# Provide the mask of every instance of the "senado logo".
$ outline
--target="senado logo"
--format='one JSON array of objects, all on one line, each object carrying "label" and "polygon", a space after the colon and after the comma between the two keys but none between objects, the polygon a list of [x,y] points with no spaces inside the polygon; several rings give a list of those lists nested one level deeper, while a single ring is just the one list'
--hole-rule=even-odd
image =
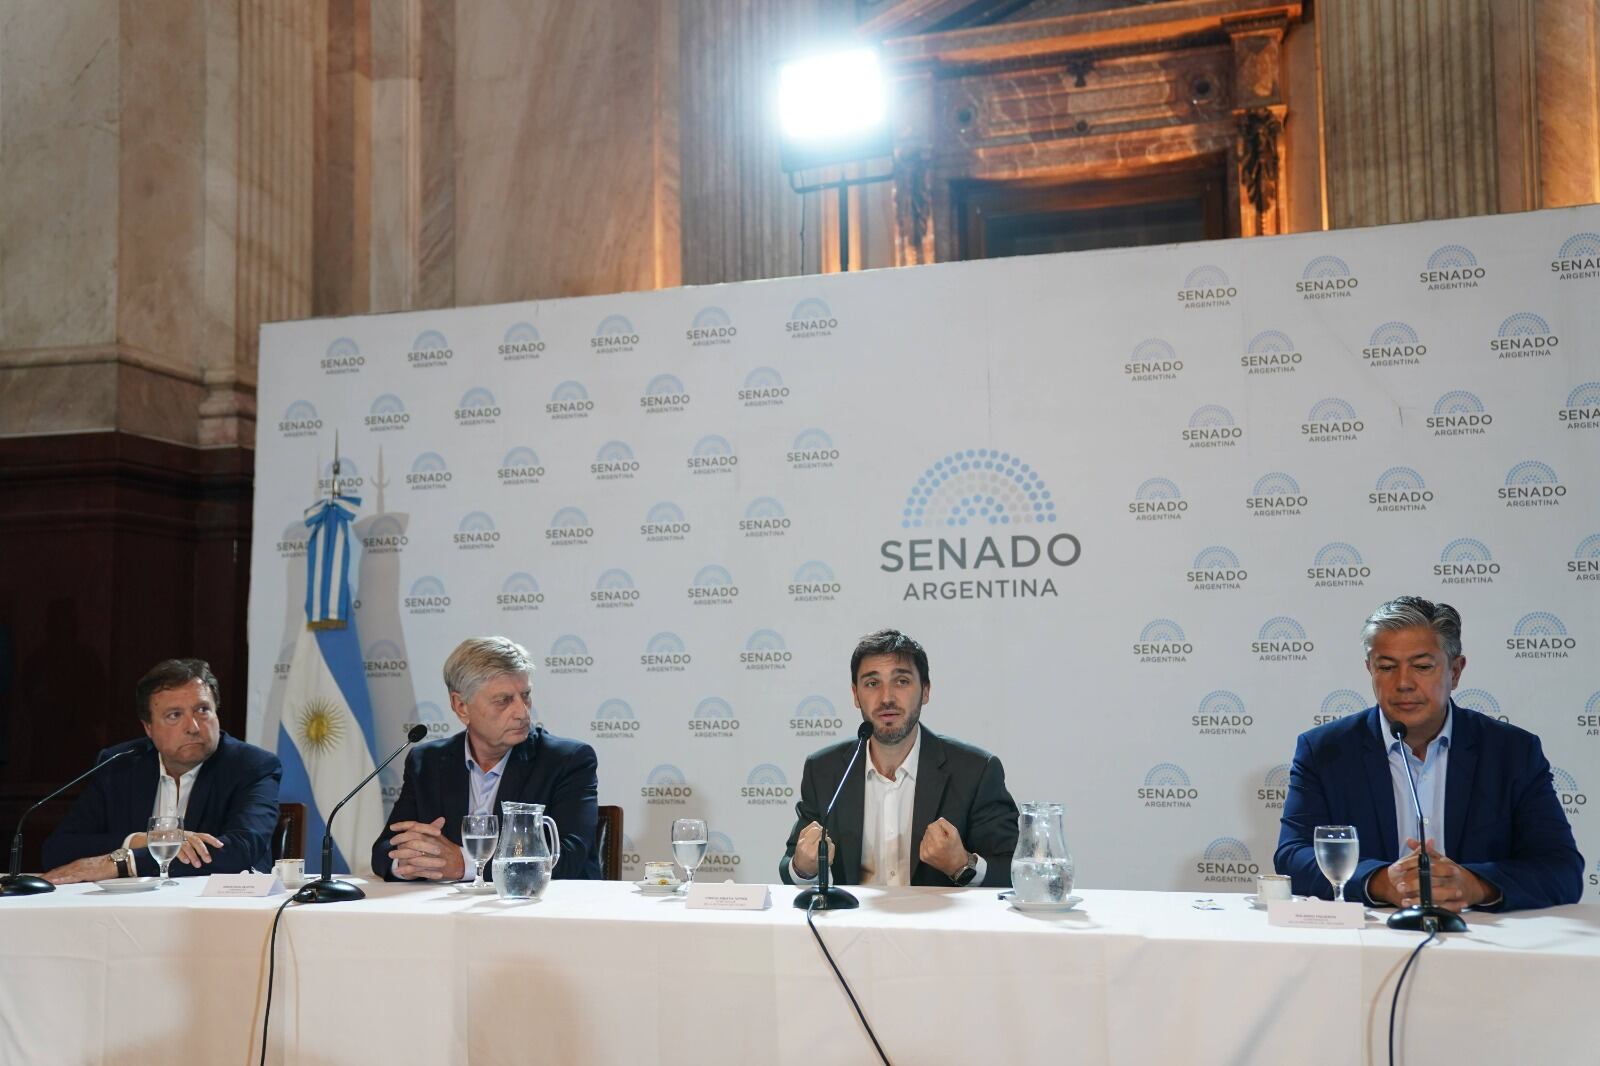
[{"label": "senado logo", "polygon": [[475,387],[464,393],[454,412],[454,416],[459,426],[491,425],[497,422],[501,414],[501,408],[497,405],[494,395],[487,388]]},{"label": "senado logo", "polygon": [[1319,712],[1313,717],[1313,724],[1321,725],[1365,710],[1367,705],[1363,696],[1357,691],[1346,688],[1330,692],[1322,701]]},{"label": "senado logo", "polygon": [[1518,312],[1509,316],[1500,324],[1495,337],[1489,343],[1489,350],[1500,359],[1536,358],[1550,356],[1561,341],[1546,319],[1534,312]]},{"label": "senado logo", "polygon": [[324,374],[328,376],[359,373],[364,366],[365,360],[355,340],[345,337],[335,339],[329,344],[320,362]]},{"label": "senado logo", "polygon": [[1557,411],[1557,422],[1568,429],[1600,429],[1600,382],[1587,382],[1576,387],[1569,393],[1564,407]]},{"label": "senado logo", "polygon": [[374,400],[364,421],[365,426],[372,432],[387,432],[404,430],[410,422],[410,416],[403,402],[395,395],[385,393]]},{"label": "senado logo", "polygon": [[424,576],[417,579],[411,587],[403,602],[405,608],[411,615],[443,614],[451,607],[451,600],[442,581],[433,576]]},{"label": "senado logo", "polygon": [[547,472],[538,455],[531,447],[519,446],[508,451],[496,469],[496,476],[502,486],[538,485]]},{"label": "senado logo", "polygon": [[678,767],[668,764],[663,764],[655,767],[648,773],[645,785],[640,788],[640,796],[650,805],[683,806],[693,794],[693,790],[687,784],[683,773]]},{"label": "senado logo", "polygon": [[1452,696],[1458,706],[1467,707],[1503,722],[1509,721],[1508,717],[1503,711],[1499,700],[1483,688],[1459,689]]},{"label": "senado logo", "polygon": [[1407,323],[1399,321],[1389,321],[1378,326],[1371,335],[1367,346],[1362,349],[1362,357],[1368,367],[1378,368],[1419,365],[1427,352],[1427,347],[1421,340],[1417,331]]},{"label": "senado logo", "polygon": [[724,437],[717,435],[707,435],[699,439],[694,445],[690,455],[685,460],[687,467],[693,475],[724,475],[733,473],[738,463],[738,457],[732,444]]},{"label": "senado logo", "polygon": [[785,458],[793,470],[831,468],[840,458],[840,452],[827,432],[817,428],[809,428],[799,432]]},{"label": "senado logo", "polygon": [[1586,736],[1595,737],[1600,737],[1600,691],[1596,691],[1589,698],[1585,706],[1583,713],[1577,716],[1576,723],[1579,728],[1583,729]]},{"label": "senado logo", "polygon": [[788,785],[786,776],[780,767],[770,763],[763,763],[753,768],[747,776],[746,783],[740,790],[740,796],[749,806],[786,806],[792,803],[795,791],[793,787]]},{"label": "senado logo", "polygon": [[596,459],[590,466],[590,472],[595,481],[634,480],[640,469],[640,464],[631,448],[627,443],[617,440],[604,443],[597,452]]},{"label": "senado logo", "polygon": [[1260,786],[1255,791],[1255,799],[1266,810],[1281,810],[1285,804],[1290,781],[1290,764],[1284,763],[1273,767],[1265,775]]},{"label": "senado logo", "polygon": [[590,730],[597,740],[633,739],[637,736],[640,724],[632,708],[626,701],[614,697],[601,702],[590,723]]},{"label": "senado logo", "polygon": [[1274,616],[1263,623],[1259,630],[1257,640],[1251,643],[1250,648],[1260,662],[1305,662],[1315,649],[1314,642],[1308,639],[1306,631],[1299,621],[1287,616]]},{"label": "senado logo", "polygon": [[1426,419],[1426,425],[1435,437],[1472,436],[1483,435],[1493,422],[1493,416],[1487,412],[1481,398],[1475,393],[1465,390],[1452,390],[1442,395],[1434,405],[1433,414]]},{"label": "senado logo", "polygon": [[[1035,469],[1013,454],[984,448],[954,452],[934,462],[910,488],[900,515],[901,528],[918,529],[930,526],[957,533],[972,525],[992,531],[984,536],[883,541],[880,545],[881,570],[888,573],[940,571],[1025,570],[1035,567],[1064,568],[1075,564],[1081,556],[1081,543],[1073,533],[1015,533],[999,536],[1001,526],[1047,526],[1057,522],[1056,505],[1046,484]],[[1057,597],[1053,574],[1041,578],[1032,576],[916,582],[906,584],[901,600],[954,600]]]},{"label": "senado logo", "polygon": [[780,633],[770,629],[760,629],[751,634],[738,656],[738,661],[749,671],[787,670],[793,658]]},{"label": "senado logo", "polygon": [[[400,730],[407,732],[416,725],[423,725],[427,730],[428,740],[451,736],[456,730],[456,719],[437,704],[430,701],[414,704],[411,721],[400,723]],[[391,804],[398,795],[397,787],[394,796],[388,797]],[[390,790],[386,786],[385,793]]]},{"label": "senado logo", "polygon": [[728,570],[718,565],[707,565],[698,570],[686,592],[688,598],[694,606],[729,606],[738,598],[739,590]]},{"label": "senado logo", "polygon": [[1342,299],[1351,297],[1359,283],[1344,260],[1336,256],[1322,255],[1311,260],[1303,270],[1301,279],[1295,283],[1295,291],[1306,300]]},{"label": "senado logo", "polygon": [[753,370],[745,377],[743,385],[737,392],[737,398],[741,404],[747,408],[774,406],[782,406],[790,395],[790,390],[784,383],[781,375],[777,370],[770,367],[760,367]]},{"label": "senado logo", "polygon": [[361,491],[365,485],[365,480],[355,462],[349,458],[339,459],[339,470],[336,479],[334,471],[334,463],[330,461],[324,467],[318,482],[318,494],[326,494],[334,490],[336,480],[339,493],[352,493]]},{"label": "senado logo", "polygon": [[731,738],[741,726],[729,701],[718,697],[707,697],[698,703],[689,720],[688,727],[691,736],[697,739]]},{"label": "senado logo", "polygon": [[791,520],[786,514],[780,501],[773,497],[761,497],[751,502],[745,509],[744,516],[738,523],[738,529],[746,538],[768,538],[785,536],[791,527]]},{"label": "senado logo", "polygon": [[590,349],[597,354],[622,354],[632,352],[640,342],[640,336],[629,319],[621,314],[614,314],[602,319],[590,340]]},{"label": "senado logo", "polygon": [[1249,849],[1241,840],[1231,837],[1219,837],[1211,842],[1205,849],[1202,859],[1196,863],[1195,870],[1204,883],[1234,884],[1252,884],[1261,871],[1259,865],[1251,860]]},{"label": "senado logo", "polygon": [[506,361],[513,361],[537,359],[545,352],[546,344],[537,328],[529,322],[516,322],[505,331],[502,341],[497,350],[499,355]]},{"label": "senado logo", "polygon": [[1503,486],[1497,489],[1497,497],[1504,501],[1506,506],[1519,508],[1534,507],[1559,506],[1568,492],[1552,468],[1541,461],[1528,460],[1515,464],[1508,472]]},{"label": "senado logo", "polygon": [[1572,774],[1560,768],[1552,767],[1551,774],[1556,793],[1566,814],[1570,817],[1582,814],[1587,802],[1587,797]]},{"label": "senado logo", "polygon": [[742,858],[736,853],[734,844],[728,835],[717,831],[709,831],[707,837],[707,849],[700,869],[709,872],[719,872],[725,875],[731,875],[737,871]]},{"label": "senado logo", "polygon": [[792,340],[803,340],[831,336],[833,331],[837,329],[839,324],[826,303],[819,298],[809,298],[803,300],[795,306],[785,326],[785,330]]},{"label": "senado logo", "polygon": [[1244,735],[1253,723],[1253,716],[1247,713],[1241,699],[1235,693],[1225,690],[1217,690],[1208,694],[1201,700],[1196,713],[1191,716],[1191,723],[1199,735]]},{"label": "senado logo", "polygon": [[585,387],[581,382],[568,380],[558,384],[552,392],[550,399],[545,405],[546,412],[553,421],[561,421],[587,419],[595,408],[595,403],[591,400]]},{"label": "senado logo", "polygon": [[1161,618],[1153,620],[1145,625],[1141,631],[1138,639],[1132,646],[1133,653],[1138,662],[1148,664],[1166,664],[1186,662],[1189,655],[1193,654],[1194,647],[1186,638],[1183,628],[1176,622],[1170,619]]},{"label": "senado logo", "polygon": [[468,514],[460,521],[457,532],[453,536],[453,541],[459,550],[493,550],[499,543],[501,535],[495,528],[492,518],[486,512],[476,511]]},{"label": "senado logo", "polygon": [[651,379],[639,399],[639,405],[646,415],[664,414],[680,414],[685,411],[691,399],[682,381],[673,374],[661,374]]},{"label": "senado logo", "polygon": [[1353,406],[1346,401],[1335,396],[1319,400],[1311,409],[1306,420],[1301,426],[1302,437],[1311,443],[1330,443],[1355,441],[1364,430],[1364,423],[1358,418]]},{"label": "senado logo", "polygon": [[1479,264],[1470,249],[1458,244],[1449,244],[1436,249],[1429,258],[1425,269],[1419,272],[1418,281],[1428,291],[1441,291],[1477,288],[1486,275],[1485,268]]},{"label": "senado logo", "polygon": [[699,311],[694,317],[690,326],[685,332],[685,338],[693,348],[731,345],[738,331],[729,314],[721,307],[709,306]]},{"label": "senado logo", "polygon": [[1299,516],[1309,504],[1308,498],[1301,490],[1295,478],[1284,472],[1271,472],[1261,477],[1255,482],[1251,495],[1245,499],[1245,508],[1255,517],[1276,517]]},{"label": "senado logo", "polygon": [[623,872],[630,878],[642,871],[642,857],[630,836],[624,833],[621,859]]},{"label": "senado logo", "polygon": [[831,702],[824,696],[813,694],[802,700],[796,707],[789,721],[789,727],[796,737],[811,737],[834,736],[844,730],[844,722]]},{"label": "senado logo", "polygon": [[360,535],[364,550],[371,554],[395,554],[403,550],[409,543],[404,524],[392,514],[384,514],[376,517]]},{"label": "senado logo", "polygon": [[1239,557],[1229,548],[1217,544],[1203,549],[1196,556],[1186,579],[1196,591],[1239,590],[1248,578],[1248,573],[1241,563]]},{"label": "senado logo", "polygon": [[1379,513],[1426,511],[1434,499],[1434,493],[1428,489],[1422,476],[1411,467],[1395,466],[1384,470],[1376,480],[1374,490],[1368,494],[1368,503]]},{"label": "senado logo", "polygon": [[405,478],[406,486],[413,491],[434,491],[448,488],[452,480],[452,475],[444,458],[435,452],[424,452],[416,458]]},{"label": "senado logo", "polygon": [[1594,533],[1581,540],[1576,547],[1572,559],[1567,561],[1566,570],[1577,581],[1600,581],[1600,533]]},{"label": "senado logo", "polygon": [[364,653],[364,671],[369,680],[381,678],[397,678],[402,676],[409,670],[409,664],[403,651],[396,642],[381,638],[368,646]]},{"label": "senado logo", "polygon": [[1364,586],[1371,575],[1370,567],[1364,563],[1361,553],[1351,544],[1344,542],[1331,542],[1318,549],[1311,565],[1306,570],[1306,576],[1313,588],[1347,588]]},{"label": "senado logo", "polygon": [[656,673],[671,672],[683,672],[692,663],[692,658],[683,641],[677,634],[669,632],[660,632],[651,638],[639,658],[641,666],[648,672]]},{"label": "senado logo", "polygon": [[449,366],[454,354],[444,335],[436,330],[427,330],[416,337],[407,353],[407,364],[415,369]]},{"label": "senado logo", "polygon": [[1161,338],[1151,338],[1142,341],[1134,347],[1124,365],[1124,372],[1130,381],[1143,382],[1177,379],[1183,368],[1183,362],[1178,357],[1171,344]]},{"label": "senado logo", "polygon": [[1187,426],[1181,433],[1181,439],[1191,448],[1231,448],[1236,446],[1243,434],[1243,428],[1236,424],[1231,412],[1221,405],[1207,404],[1198,408],[1192,413]]},{"label": "senado logo", "polygon": [[306,556],[309,536],[309,531],[303,521],[296,520],[290,524],[276,543],[275,548],[280,557],[286,559]]},{"label": "senado logo", "polygon": [[504,581],[496,598],[496,605],[505,612],[537,611],[544,602],[545,598],[535,578],[526,572],[517,572],[512,574]]},{"label": "senado logo", "polygon": [[640,591],[636,588],[629,572],[618,567],[603,571],[596,580],[595,586],[590,595],[590,603],[598,609],[631,608],[637,605],[640,599]]},{"label": "senado logo", "polygon": [[1577,639],[1569,634],[1561,618],[1549,612],[1536,611],[1525,614],[1517,621],[1512,636],[1506,638],[1505,647],[1517,659],[1546,660],[1567,659],[1577,648]]},{"label": "senado logo", "polygon": [[1238,290],[1231,282],[1226,272],[1214,265],[1207,264],[1195,268],[1186,275],[1182,286],[1177,293],[1178,302],[1187,310],[1230,306],[1238,296]]},{"label": "senado logo", "polygon": [[820,561],[812,560],[804,563],[796,569],[787,590],[792,602],[799,603],[832,602],[842,593],[842,586],[830,566]]},{"label": "senado logo", "polygon": [[1550,263],[1551,272],[1557,275],[1557,279],[1562,281],[1600,278],[1600,234],[1586,232],[1573,235],[1562,244],[1556,256]]},{"label": "senado logo", "polygon": [[1501,570],[1500,564],[1494,561],[1489,547],[1479,540],[1467,537],[1451,540],[1440,553],[1440,561],[1433,566],[1433,572],[1442,584],[1492,584]]},{"label": "senado logo", "polygon": [[291,403],[278,423],[279,436],[286,438],[315,436],[321,429],[323,424],[315,408],[311,403],[302,400]]},{"label": "senado logo", "polygon": [[594,665],[595,660],[588,650],[585,642],[577,635],[566,634],[556,639],[544,660],[545,669],[552,674],[563,674],[586,675]]},{"label": "senado logo", "polygon": [[692,532],[692,528],[683,511],[677,504],[665,501],[656,504],[650,508],[639,528],[640,535],[648,542],[682,541]]},{"label": "senado logo", "polygon": [[1142,482],[1136,490],[1134,500],[1128,504],[1128,511],[1138,521],[1156,521],[1181,520],[1188,509],[1188,502],[1184,500],[1176,483],[1166,477],[1153,477]]},{"label": "senado logo", "polygon": [[575,507],[563,507],[554,514],[548,527],[545,532],[547,543],[553,546],[586,545],[596,534],[583,511]]},{"label": "senado logo", "polygon": [[1257,334],[1250,341],[1245,354],[1240,357],[1241,367],[1250,375],[1291,373],[1296,371],[1303,361],[1303,355],[1288,335],[1280,330],[1267,330]]},{"label": "senado logo", "polygon": [[1137,797],[1145,808],[1190,808],[1199,798],[1197,789],[1181,766],[1173,763],[1159,763],[1151,768],[1144,777],[1143,784],[1137,791]]}]

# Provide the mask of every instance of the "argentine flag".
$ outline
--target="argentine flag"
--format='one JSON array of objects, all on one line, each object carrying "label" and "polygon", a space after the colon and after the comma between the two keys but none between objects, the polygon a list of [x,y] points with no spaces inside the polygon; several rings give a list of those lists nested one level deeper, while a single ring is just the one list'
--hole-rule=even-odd
[{"label": "argentine flag", "polygon": [[[327,813],[377,765],[373,750],[373,716],[357,628],[350,611],[349,573],[354,546],[351,525],[360,498],[336,495],[307,509],[305,522],[311,531],[307,547],[306,627],[298,635],[285,686],[278,749],[283,765],[282,800],[307,804],[306,846],[308,869],[319,853]],[[370,782],[343,808],[335,825],[334,873],[370,872],[370,847],[382,829],[384,814],[381,790]]]}]

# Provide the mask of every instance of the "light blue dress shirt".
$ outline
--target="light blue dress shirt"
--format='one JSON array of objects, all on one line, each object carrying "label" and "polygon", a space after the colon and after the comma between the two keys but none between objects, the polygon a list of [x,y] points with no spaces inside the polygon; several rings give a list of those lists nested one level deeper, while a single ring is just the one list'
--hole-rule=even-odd
[{"label": "light blue dress shirt", "polygon": [[1444,853],[1445,807],[1446,781],[1455,707],[1452,702],[1443,729],[1425,748],[1425,759],[1419,759],[1403,741],[1391,740],[1388,756],[1395,805],[1398,853],[1388,858],[1392,863],[1406,853],[1405,841],[1416,836],[1417,830],[1416,812],[1404,765],[1407,760],[1416,779],[1417,794],[1426,822],[1426,836],[1434,839],[1436,852]]}]

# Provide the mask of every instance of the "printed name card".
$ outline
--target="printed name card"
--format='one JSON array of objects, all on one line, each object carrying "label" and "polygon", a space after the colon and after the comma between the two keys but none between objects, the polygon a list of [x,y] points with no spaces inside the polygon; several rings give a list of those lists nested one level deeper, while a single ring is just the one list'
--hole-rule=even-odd
[{"label": "printed name card", "polygon": [[747,910],[754,911],[765,910],[771,906],[770,888],[765,885],[695,882],[690,885],[687,895],[686,908],[693,909]]},{"label": "printed name card", "polygon": [[1271,901],[1268,905],[1268,925],[1277,926],[1334,929],[1362,929],[1365,924],[1365,907],[1359,902],[1336,902],[1317,899]]},{"label": "printed name card", "polygon": [[264,897],[286,891],[280,879],[275,874],[240,873],[236,874],[211,874],[201,894],[204,897],[222,897],[233,898]]}]

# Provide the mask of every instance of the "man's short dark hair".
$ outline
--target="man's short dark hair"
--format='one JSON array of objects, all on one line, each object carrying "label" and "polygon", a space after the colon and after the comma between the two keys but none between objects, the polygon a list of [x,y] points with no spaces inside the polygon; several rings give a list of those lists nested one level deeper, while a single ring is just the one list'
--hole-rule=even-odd
[{"label": "man's short dark hair", "polygon": [[852,685],[856,683],[858,667],[864,658],[889,654],[903,662],[909,660],[914,664],[921,683],[925,685],[930,682],[928,658],[924,649],[916,640],[894,629],[883,629],[861,637],[852,655],[850,667]]},{"label": "man's short dark hair", "polygon": [[151,721],[150,701],[153,695],[159,692],[184,686],[196,680],[202,681],[209,690],[214,705],[221,706],[218,683],[207,662],[199,659],[168,659],[157,664],[137,682],[135,691],[137,715],[145,724]]}]

